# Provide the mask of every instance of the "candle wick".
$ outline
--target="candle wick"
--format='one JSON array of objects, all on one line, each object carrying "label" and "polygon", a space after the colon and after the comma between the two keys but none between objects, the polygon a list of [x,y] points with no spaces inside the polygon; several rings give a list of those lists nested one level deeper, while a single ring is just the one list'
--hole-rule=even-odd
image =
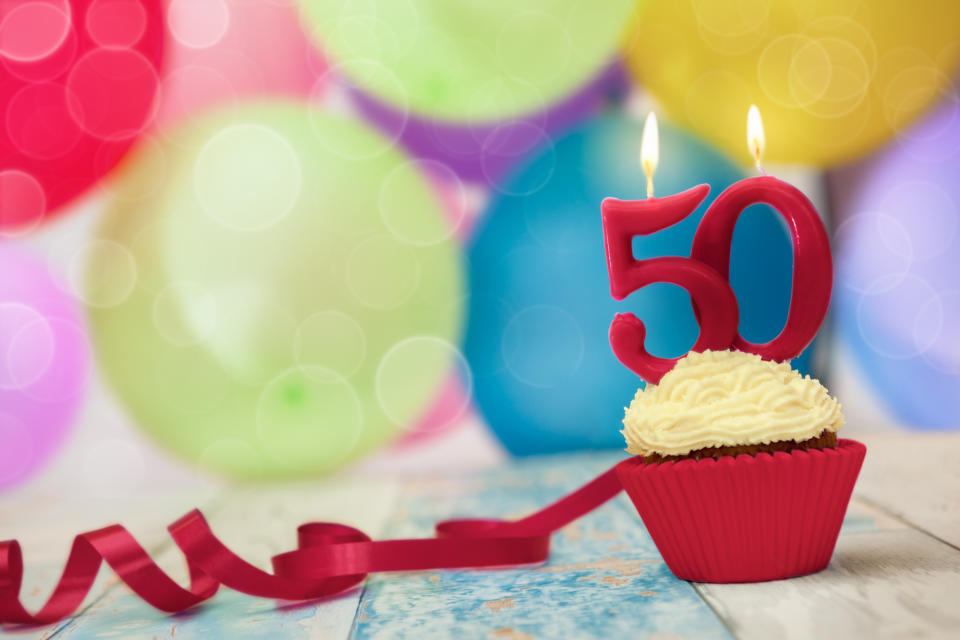
[{"label": "candle wick", "polygon": [[761,162],[761,152],[759,142],[755,138],[754,143],[755,165],[759,173],[763,176],[767,176],[766,172],[763,168]]},{"label": "candle wick", "polygon": [[644,165],[644,172],[646,176],[646,192],[647,198],[651,198],[654,196],[653,173],[653,168],[650,164],[645,162]]}]

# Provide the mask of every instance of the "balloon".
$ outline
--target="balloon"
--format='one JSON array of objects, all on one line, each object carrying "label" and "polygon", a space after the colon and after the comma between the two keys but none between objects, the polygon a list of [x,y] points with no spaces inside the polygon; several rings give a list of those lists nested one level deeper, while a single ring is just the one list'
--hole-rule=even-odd
[{"label": "balloon", "polygon": [[837,271],[835,302],[840,332],[881,405],[905,424],[920,428],[957,428],[960,424],[960,288],[956,275],[960,272],[960,183],[960,105],[954,101],[947,103],[904,135],[897,143],[869,161],[835,176],[839,194],[837,209],[841,216],[836,235]]},{"label": "balloon", "polygon": [[88,373],[88,353],[79,310],[51,275],[46,265],[34,257],[6,244],[0,244],[0,489],[25,480],[40,469],[59,448],[73,423],[82,400]]},{"label": "balloon", "polygon": [[0,233],[7,235],[22,234],[34,228],[41,220],[88,189],[114,166],[153,117],[163,45],[162,12],[159,0],[124,2],[117,0],[3,0],[0,4],[0,109],[5,125],[0,128]]},{"label": "balloon", "polygon": [[[171,132],[165,143],[142,148],[124,170],[90,256],[87,293],[95,340],[105,374],[139,424],[164,446],[198,465],[237,478],[272,478],[313,475],[329,471],[389,440],[420,415],[456,361],[462,302],[461,261],[439,203],[419,170],[370,129],[355,120],[292,103],[268,102],[214,111]],[[153,174],[154,167],[167,168],[159,179]]]},{"label": "balloon", "polygon": [[307,26],[328,55],[339,61],[335,67],[379,100],[400,110],[447,121],[466,122],[491,122],[539,111],[571,94],[595,75],[612,59],[623,28],[638,0],[609,0],[603,3],[585,3],[572,0],[537,0],[520,3],[509,0],[452,3],[447,0],[375,0],[345,3],[339,0],[300,0]]},{"label": "balloon", "polygon": [[471,386],[472,382],[466,362],[462,361],[459,374],[450,375],[441,385],[432,402],[405,436],[395,445],[399,448],[416,445],[461,424],[462,420],[467,416],[471,408]]},{"label": "balloon", "polygon": [[949,78],[960,59],[960,4],[950,0],[933,0],[920,8],[909,3],[883,1],[841,0],[806,2],[791,0],[749,0],[732,5],[704,0],[650,0],[629,33],[626,46],[627,61],[637,77],[675,119],[742,161],[749,160],[744,132],[746,111],[752,102],[759,106],[766,129],[769,161],[829,165],[845,162],[875,149],[904,128],[949,88]]},{"label": "balloon", "polygon": [[[469,254],[470,297],[465,352],[474,374],[475,402],[497,436],[515,455],[583,448],[623,447],[619,431],[624,409],[643,382],[616,360],[608,342],[608,328],[616,312],[632,311],[646,323],[648,349],[657,356],[674,357],[687,353],[699,333],[686,291],[672,285],[656,284],[618,303],[610,295],[600,218],[600,201],[605,197],[644,198],[645,184],[639,165],[641,124],[620,115],[597,118],[535,154],[500,187],[503,194],[494,200],[475,234]],[[732,283],[740,304],[742,335],[758,343],[774,338],[785,322],[790,296],[792,256],[789,237],[778,215],[765,207],[748,209],[735,231],[731,267]],[[661,131],[661,165],[656,177],[657,194],[671,194],[703,182],[711,184],[711,194],[692,216],[670,229],[634,241],[636,256],[688,255],[696,227],[706,207],[725,187],[744,176],[739,169],[719,154],[667,124]]]},{"label": "balloon", "polygon": [[557,104],[539,112],[522,115],[501,122],[466,125],[420,118],[395,109],[359,91],[354,93],[356,103],[362,113],[386,131],[398,132],[398,141],[414,155],[444,163],[463,179],[495,186],[501,177],[517,162],[523,159],[532,149],[546,141],[550,134],[569,127],[584,118],[597,112],[609,98],[626,91],[625,71],[620,64],[612,64],[581,88]]},{"label": "balloon", "polygon": [[308,97],[326,71],[326,64],[319,52],[302,28],[293,0],[209,0],[203,3],[192,0],[167,0],[169,39],[157,122],[162,128],[200,109],[245,98],[277,96]]},{"label": "balloon", "polygon": [[[458,354],[453,371],[440,386],[431,402],[409,429],[407,434],[396,443],[400,446],[416,444],[445,432],[449,429],[458,426],[471,407],[472,383],[471,373],[462,355]],[[477,207],[467,195],[467,190],[456,174],[447,166],[435,160],[419,160],[413,161],[427,179],[442,204],[455,240],[460,246],[470,234]]]}]

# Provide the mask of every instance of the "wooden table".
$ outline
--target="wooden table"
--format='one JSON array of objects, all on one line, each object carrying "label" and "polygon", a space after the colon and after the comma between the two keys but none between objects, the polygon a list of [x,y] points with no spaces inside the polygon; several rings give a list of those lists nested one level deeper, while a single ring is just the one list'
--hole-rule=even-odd
[{"label": "wooden table", "polygon": [[[817,575],[777,582],[739,585],[692,584],[672,577],[625,495],[556,534],[551,559],[546,565],[530,569],[422,572],[373,576],[362,589],[321,604],[286,606],[224,590],[210,603],[188,614],[168,618],[142,603],[106,570],[80,614],[52,628],[7,633],[21,638],[151,638],[202,639],[237,638],[474,638],[509,640],[544,638],[960,638],[960,435],[907,435],[862,436],[870,449],[830,567]],[[311,519],[350,523],[378,537],[427,536],[435,520],[460,515],[517,517],[535,509],[582,483],[624,455],[612,452],[531,458],[478,474],[435,477],[347,477],[321,484],[140,497],[123,503],[64,504],[52,496],[0,500],[0,537],[19,537],[27,555],[27,597],[39,605],[62,565],[70,534],[120,519],[141,539],[163,567],[185,582],[183,561],[165,534],[164,526],[194,505],[204,506],[216,532],[240,554],[266,568],[271,554],[294,547],[295,525]]]}]

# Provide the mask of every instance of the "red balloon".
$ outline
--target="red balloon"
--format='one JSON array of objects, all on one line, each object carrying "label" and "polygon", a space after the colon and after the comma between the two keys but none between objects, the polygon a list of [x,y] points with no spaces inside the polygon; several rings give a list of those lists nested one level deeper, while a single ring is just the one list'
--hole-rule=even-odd
[{"label": "red balloon", "polygon": [[90,188],[119,161],[138,135],[151,124],[155,114],[164,36],[162,0],[33,0],[0,0],[0,219],[0,232],[13,233],[25,232]]}]

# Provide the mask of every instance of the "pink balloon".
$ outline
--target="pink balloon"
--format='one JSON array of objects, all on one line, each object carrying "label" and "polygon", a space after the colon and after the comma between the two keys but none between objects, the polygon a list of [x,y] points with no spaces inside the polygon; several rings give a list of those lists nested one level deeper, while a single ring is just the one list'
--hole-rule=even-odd
[{"label": "pink balloon", "polygon": [[270,96],[308,97],[327,68],[322,56],[304,32],[293,0],[165,0],[168,23],[166,70],[163,80],[158,125],[168,125],[200,109],[243,98]]},{"label": "pink balloon", "polygon": [[[405,435],[396,442],[395,447],[400,448],[414,446],[443,433],[459,424],[472,411],[472,378],[465,359],[454,364],[454,370],[438,388],[432,401],[425,410],[413,423]],[[451,168],[437,160],[425,159],[415,159],[410,161],[417,165],[419,171],[425,176],[446,213],[451,234],[461,246],[468,242],[479,213],[479,208],[482,204]]]},{"label": "pink balloon", "polygon": [[440,386],[432,403],[414,424],[409,432],[394,445],[399,448],[418,444],[425,440],[445,432],[456,425],[470,412],[472,405],[470,397],[470,392],[463,383],[460,375],[453,374]]},{"label": "pink balloon", "polygon": [[0,159],[0,231],[23,233],[82,193],[112,169],[135,139],[151,122],[155,114],[163,40],[161,0],[29,0],[0,0],[0,123]]},{"label": "pink balloon", "polygon": [[86,388],[89,356],[81,315],[76,305],[52,277],[46,265],[34,257],[5,244],[0,244],[0,489],[22,481],[39,469],[59,447],[75,418]]}]

